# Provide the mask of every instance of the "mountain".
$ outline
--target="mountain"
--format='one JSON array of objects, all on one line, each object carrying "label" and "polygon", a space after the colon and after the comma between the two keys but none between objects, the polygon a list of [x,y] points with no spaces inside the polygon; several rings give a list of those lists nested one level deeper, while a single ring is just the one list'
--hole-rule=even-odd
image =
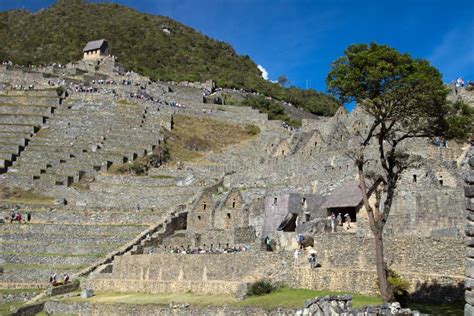
[{"label": "mountain", "polygon": [[9,60],[22,65],[36,64],[63,63],[82,59],[82,49],[87,41],[103,38],[107,39],[113,54],[128,68],[158,80],[171,81],[204,81],[213,78],[220,87],[232,87],[255,91],[292,103],[311,113],[321,115],[332,115],[340,105],[334,98],[319,92],[294,88],[284,88],[263,79],[255,63],[247,56],[238,55],[230,45],[212,39],[191,28],[166,17],[141,13],[127,7],[110,3],[90,3],[80,0],[60,0],[52,6],[36,13],[20,10],[0,12],[0,60]]}]

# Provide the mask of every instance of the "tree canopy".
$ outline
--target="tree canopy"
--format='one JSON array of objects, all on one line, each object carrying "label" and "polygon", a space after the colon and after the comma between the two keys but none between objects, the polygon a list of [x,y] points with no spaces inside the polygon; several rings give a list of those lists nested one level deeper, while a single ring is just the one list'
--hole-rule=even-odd
[{"label": "tree canopy", "polygon": [[448,109],[446,99],[448,92],[442,81],[442,77],[438,70],[430,65],[426,60],[414,59],[408,54],[402,54],[390,47],[373,43],[369,45],[364,44],[352,45],[347,48],[344,55],[332,63],[327,79],[328,90],[343,103],[355,101],[360,106],[377,121],[383,121],[392,123],[392,131],[402,132],[405,137],[427,136],[441,133],[447,128],[446,117]]}]

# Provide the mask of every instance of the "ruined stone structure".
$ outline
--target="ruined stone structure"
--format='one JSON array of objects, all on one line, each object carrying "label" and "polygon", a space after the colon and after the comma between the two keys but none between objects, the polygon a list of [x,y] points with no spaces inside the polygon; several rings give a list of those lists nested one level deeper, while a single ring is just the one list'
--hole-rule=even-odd
[{"label": "ruined stone structure", "polygon": [[[345,153],[354,144],[356,133],[366,134],[370,118],[359,108],[350,113],[341,108],[332,118],[312,117],[304,120],[301,130],[291,131],[254,109],[210,102],[217,94],[203,100],[203,88],[212,93],[215,87],[211,81],[205,84],[152,82],[149,78],[127,71],[110,56],[96,61],[85,60],[63,66],[28,69],[0,65],[0,189],[39,195],[41,200],[22,199],[13,195],[2,199],[2,216],[8,220],[12,207],[18,204],[22,213],[31,212],[33,220],[29,225],[0,224],[1,258],[6,264],[0,276],[0,284],[6,288],[45,287],[50,273],[66,272],[87,277],[80,286],[99,290],[160,292],[189,291],[200,293],[228,293],[241,297],[248,283],[265,277],[296,287],[374,294],[376,277],[371,233],[356,193],[347,205],[326,204],[345,195],[347,183],[358,183],[353,162]],[[394,200],[393,209],[386,227],[387,260],[390,266],[409,282],[412,295],[424,299],[449,300],[461,297],[464,273],[463,250],[465,220],[463,190],[460,173],[470,154],[469,147],[451,142],[449,148],[436,148],[428,138],[406,142],[404,149],[422,158],[422,166],[403,173]],[[166,141],[166,133],[173,128],[173,117],[177,114],[244,125],[251,124],[260,127],[260,133],[236,145],[208,153],[201,159],[154,167],[141,176],[110,174],[111,165],[128,164],[147,156]],[[291,257],[296,233],[311,232],[322,267],[316,271],[304,265],[295,267]],[[350,207],[357,230],[330,232],[327,216],[337,207]],[[185,255],[170,252],[174,249],[195,248],[220,251]],[[373,146],[368,153],[368,170],[379,168],[378,155]],[[276,252],[261,251],[262,241],[267,236],[274,241]],[[248,92],[225,89],[218,93],[243,99]],[[246,250],[234,253],[222,253],[227,246]]]},{"label": "ruined stone structure", "polygon": [[474,315],[474,258],[474,244],[473,240],[474,234],[474,173],[474,155],[469,160],[470,170],[466,172],[464,176],[465,186],[466,208],[467,222],[465,231],[467,238],[466,242],[467,248],[465,287],[466,288],[465,297],[466,302],[465,307],[465,315]]}]

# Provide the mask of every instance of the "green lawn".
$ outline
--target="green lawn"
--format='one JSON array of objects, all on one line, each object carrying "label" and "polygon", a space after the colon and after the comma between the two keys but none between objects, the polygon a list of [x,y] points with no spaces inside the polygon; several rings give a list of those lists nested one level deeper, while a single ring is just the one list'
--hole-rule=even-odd
[{"label": "green lawn", "polygon": [[[274,292],[266,295],[250,297],[232,304],[234,306],[256,306],[266,308],[276,308],[280,307],[297,308],[302,308],[305,300],[313,298],[317,296],[336,295],[344,293],[325,291],[321,291],[301,289],[282,288]],[[376,296],[368,296],[353,294],[353,306],[357,308],[366,305],[376,305],[381,303],[381,298]]]},{"label": "green lawn", "polygon": [[[250,306],[271,309],[280,307],[291,308],[302,308],[305,300],[319,296],[342,294],[335,292],[306,290],[304,289],[298,289],[282,288],[270,294],[266,295],[250,297],[240,301],[230,295],[204,295],[189,293],[157,294],[135,293],[101,292],[97,292],[96,296],[86,300],[79,297],[69,298],[63,299],[66,301],[76,301],[84,302],[84,301],[108,304],[116,303],[135,304],[157,304],[164,305],[172,303],[186,303],[197,306],[222,306],[226,305],[236,307]],[[354,295],[353,302],[355,307],[359,307],[370,304],[380,304],[382,300],[378,297],[358,295]]]}]

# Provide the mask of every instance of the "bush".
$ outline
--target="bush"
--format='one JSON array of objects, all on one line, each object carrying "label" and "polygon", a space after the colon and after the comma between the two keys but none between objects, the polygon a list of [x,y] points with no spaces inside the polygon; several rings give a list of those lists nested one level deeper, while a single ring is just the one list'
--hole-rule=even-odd
[{"label": "bush", "polygon": [[246,133],[253,136],[257,135],[261,132],[260,128],[254,125],[246,125],[245,130]]},{"label": "bush", "polygon": [[274,291],[279,287],[275,285],[270,281],[268,280],[260,280],[250,284],[247,289],[247,296],[258,296],[268,294]]},{"label": "bush", "polygon": [[408,302],[409,294],[409,282],[401,278],[401,276],[393,270],[392,269],[388,269],[388,282],[393,289],[395,297],[395,299],[403,305],[404,305],[405,307]]}]

